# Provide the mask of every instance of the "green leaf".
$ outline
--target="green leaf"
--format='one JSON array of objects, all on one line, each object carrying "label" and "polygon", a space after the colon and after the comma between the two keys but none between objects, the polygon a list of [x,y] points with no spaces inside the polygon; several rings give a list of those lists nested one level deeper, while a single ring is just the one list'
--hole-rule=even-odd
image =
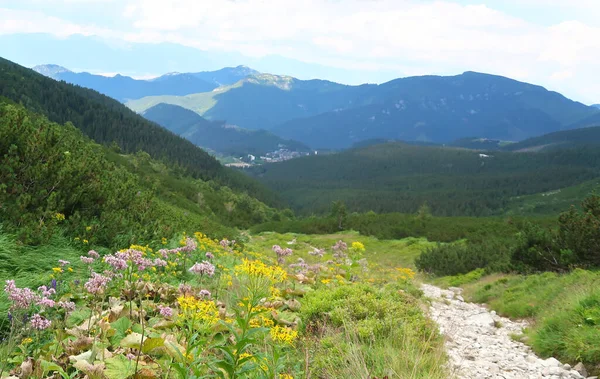
[{"label": "green leaf", "polygon": [[135,374],[135,362],[127,358],[122,355],[118,355],[105,360],[105,367],[104,373],[108,379],[126,379],[130,377]]},{"label": "green leaf", "polygon": [[165,339],[161,338],[149,338],[145,340],[143,344],[142,351],[144,354],[148,353],[157,348],[164,346]]},{"label": "green leaf", "polygon": [[128,335],[120,341],[119,345],[122,347],[128,348],[139,349],[141,344],[142,344],[142,340],[148,340],[141,335],[143,334],[135,333],[135,332]]},{"label": "green leaf", "polygon": [[128,331],[131,327],[132,323],[128,318],[123,317],[110,324],[115,331],[114,335],[110,337],[110,341],[113,346],[119,344],[122,339],[126,337]]}]

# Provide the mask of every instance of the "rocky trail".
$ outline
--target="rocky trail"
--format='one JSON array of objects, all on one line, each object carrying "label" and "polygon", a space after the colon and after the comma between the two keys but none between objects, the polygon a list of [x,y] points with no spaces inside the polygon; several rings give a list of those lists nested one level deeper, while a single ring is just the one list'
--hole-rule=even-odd
[{"label": "rocky trail", "polygon": [[423,284],[422,288],[426,296],[431,298],[430,317],[438,323],[440,330],[446,337],[446,347],[450,360],[449,365],[456,378],[475,379],[528,379],[549,378],[553,379],[568,378],[579,379],[588,377],[583,365],[579,364],[573,368],[567,364],[562,364],[554,358],[544,359],[537,357],[528,346],[511,338],[513,334],[521,334],[527,323],[523,321],[515,321],[502,317],[480,305],[466,302],[461,298],[461,288],[441,289],[431,285]]}]

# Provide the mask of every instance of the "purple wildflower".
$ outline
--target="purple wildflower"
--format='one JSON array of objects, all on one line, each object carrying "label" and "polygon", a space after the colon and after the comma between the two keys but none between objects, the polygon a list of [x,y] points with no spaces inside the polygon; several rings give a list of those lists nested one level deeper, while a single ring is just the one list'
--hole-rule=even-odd
[{"label": "purple wildflower", "polygon": [[160,305],[158,306],[160,315],[161,315],[168,318],[173,316],[173,311],[171,307],[165,306]]},{"label": "purple wildflower", "polygon": [[61,301],[57,303],[59,307],[64,309],[67,311],[74,311],[76,307],[75,303],[69,301],[65,302]]},{"label": "purple wildflower", "polygon": [[185,295],[191,292],[191,286],[186,284],[181,283],[178,288],[181,293]]},{"label": "purple wildflower", "polygon": [[63,267],[69,265],[70,265],[70,261],[64,260],[60,260],[58,261],[60,266]]},{"label": "purple wildflower", "polygon": [[46,307],[53,308],[55,305],[56,304],[54,300],[43,297],[36,303],[37,305]]},{"label": "purple wildflower", "polygon": [[156,258],[153,263],[154,266],[157,267],[165,267],[167,266],[167,262],[164,260],[157,258]]},{"label": "purple wildflower", "polygon": [[107,277],[100,274],[94,272],[89,280],[84,285],[87,291],[91,294],[99,294],[103,293],[108,283],[111,279]]},{"label": "purple wildflower", "polygon": [[205,289],[203,289],[199,292],[199,296],[205,298],[210,298],[211,296],[211,292]]},{"label": "purple wildflower", "polygon": [[136,359],[136,355],[132,354],[133,353],[128,353],[126,356],[126,358],[130,360],[134,360]]},{"label": "purple wildflower", "polygon": [[40,286],[38,289],[38,291],[42,292],[42,294],[45,298],[46,297],[50,296],[56,293],[56,290],[53,288],[49,288],[49,290],[47,286]]},{"label": "purple wildflower", "polygon": [[96,251],[92,250],[91,250],[88,252],[88,256],[93,258],[96,259],[100,257],[98,253]]},{"label": "purple wildflower", "polygon": [[104,262],[111,266],[113,269],[118,270],[125,270],[127,267],[127,262],[125,259],[119,258],[111,254],[110,255],[106,255],[104,258]]},{"label": "purple wildflower", "polygon": [[4,290],[8,297],[13,303],[13,308],[23,308],[21,309],[29,308],[29,306],[38,301],[40,297],[36,294],[29,288],[20,288],[16,287],[14,280],[7,280]]},{"label": "purple wildflower", "polygon": [[195,274],[211,276],[213,276],[215,272],[215,266],[209,262],[205,261],[201,262],[203,263],[196,263],[188,270],[191,272]]},{"label": "purple wildflower", "polygon": [[50,327],[51,323],[51,321],[44,318],[38,314],[35,314],[31,319],[30,321],[33,328],[39,330],[44,330]]},{"label": "purple wildflower", "polygon": [[82,256],[80,256],[81,261],[86,264],[91,264],[95,262],[94,258]]},{"label": "purple wildflower", "polygon": [[214,259],[214,254],[213,254],[210,252],[206,252],[205,257],[210,260],[210,259]]},{"label": "purple wildflower", "polygon": [[314,248],[314,250],[309,252],[309,255],[315,256],[319,256],[317,257],[322,258],[324,256],[325,252],[325,250],[323,249]]}]

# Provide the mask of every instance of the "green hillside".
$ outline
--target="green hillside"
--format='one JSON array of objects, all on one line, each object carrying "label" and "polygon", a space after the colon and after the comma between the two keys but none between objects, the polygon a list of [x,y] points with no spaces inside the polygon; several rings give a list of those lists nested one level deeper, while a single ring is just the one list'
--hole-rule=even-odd
[{"label": "green hillside", "polygon": [[278,212],[245,194],[236,194],[227,187],[182,175],[143,152],[132,155],[120,154],[95,143],[70,124],[60,125],[27,111],[20,106],[0,103],[0,151],[5,152],[0,158],[0,217],[6,228],[15,229],[25,242],[38,243],[46,240],[59,230],[67,231],[69,235],[87,240],[91,243],[109,246],[155,240],[184,231],[203,230],[217,236],[235,236],[235,227],[246,227],[278,217]]},{"label": "green hillside", "polygon": [[422,204],[427,203],[434,214],[447,216],[466,215],[482,216],[505,213],[512,197],[545,192],[574,185],[600,176],[600,151],[593,149],[563,150],[546,153],[519,153],[495,152],[482,157],[479,152],[465,149],[419,146],[397,143],[389,143],[350,150],[326,156],[312,156],[255,168],[253,174],[272,189],[280,194],[298,211],[305,214],[328,212],[332,201],[343,200],[350,211],[401,212],[414,213]]},{"label": "green hillside", "polygon": [[308,147],[296,141],[285,140],[265,130],[253,130],[245,129],[219,121],[209,121],[189,110],[178,106],[161,103],[143,112],[144,117],[187,139],[199,147],[209,149],[225,155],[240,156],[251,154],[259,156],[283,148],[293,151],[308,151]]},{"label": "green hillside", "polygon": [[502,150],[511,151],[537,151],[569,148],[600,145],[600,126],[588,127],[556,132],[547,134],[504,146]]},{"label": "green hillside", "polygon": [[214,180],[237,191],[246,191],[251,195],[271,204],[276,204],[274,196],[261,186],[239,173],[221,166],[217,160],[185,139],[174,134],[134,113],[117,101],[93,91],[48,78],[31,70],[0,58],[0,95],[24,106],[31,111],[44,115],[51,121],[61,123],[70,122],[87,136],[97,142],[106,146],[115,144],[125,153],[135,153],[141,150],[147,152],[153,158],[179,169],[193,177],[205,180]]}]

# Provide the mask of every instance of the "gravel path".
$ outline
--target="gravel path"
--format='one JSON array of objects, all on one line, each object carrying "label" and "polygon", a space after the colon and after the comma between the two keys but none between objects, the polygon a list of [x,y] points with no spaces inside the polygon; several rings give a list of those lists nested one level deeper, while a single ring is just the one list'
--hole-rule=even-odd
[{"label": "gravel path", "polygon": [[558,360],[551,358],[545,360],[538,357],[524,344],[511,339],[510,334],[520,334],[527,324],[523,321],[515,321],[502,317],[480,305],[464,302],[460,288],[452,288],[445,290],[423,283],[422,288],[426,296],[432,299],[429,316],[438,323],[440,330],[446,337],[446,347],[450,360],[450,368],[457,378],[473,379],[488,378],[500,379],[577,378],[586,378],[567,364],[563,365]]}]

